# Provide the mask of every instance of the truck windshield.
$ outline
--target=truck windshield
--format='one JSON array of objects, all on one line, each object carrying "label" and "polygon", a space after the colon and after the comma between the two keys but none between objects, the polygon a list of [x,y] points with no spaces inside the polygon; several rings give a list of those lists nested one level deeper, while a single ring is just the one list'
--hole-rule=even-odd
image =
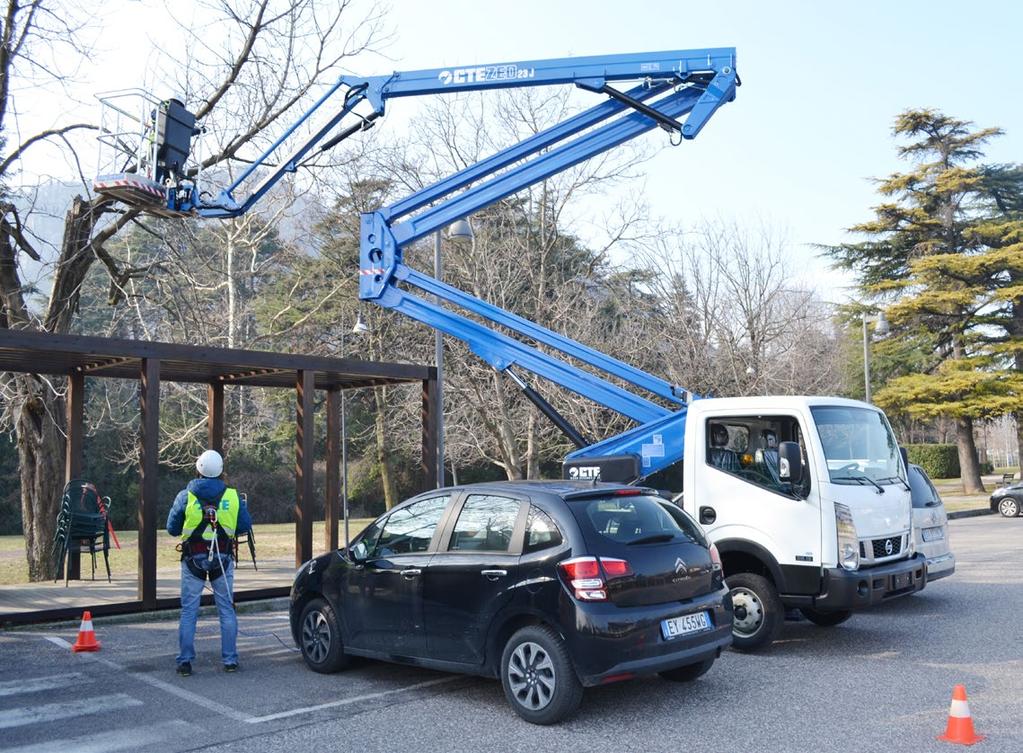
[{"label": "truck windshield", "polygon": [[869,485],[905,484],[898,446],[883,413],[872,409],[838,406],[818,406],[811,409],[822,444],[829,471],[830,480],[835,483]]}]

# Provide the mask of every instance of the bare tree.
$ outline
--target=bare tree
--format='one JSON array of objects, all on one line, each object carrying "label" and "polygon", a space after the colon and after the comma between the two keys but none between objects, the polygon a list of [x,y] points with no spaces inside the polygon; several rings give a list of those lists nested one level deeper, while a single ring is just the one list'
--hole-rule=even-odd
[{"label": "bare tree", "polygon": [[654,249],[644,254],[650,289],[664,308],[662,334],[668,378],[698,393],[717,395],[780,394],[834,392],[840,389],[839,360],[834,355],[837,335],[826,306],[814,291],[789,277],[785,244],[767,228],[749,229],[731,221],[706,222],[690,233],[677,229],[663,234]]},{"label": "bare tree", "polygon": [[[197,106],[195,114],[206,122],[209,143],[203,166],[209,168],[242,158],[247,147],[260,148],[307,101],[319,83],[337,77],[345,60],[380,43],[383,35],[382,10],[359,13],[348,0],[328,5],[307,0],[207,0],[204,30],[185,29],[188,52],[179,88]],[[139,210],[123,208],[103,196],[92,196],[86,184],[84,194],[75,198],[65,218],[63,239],[52,264],[50,296],[39,311],[33,307],[20,275],[20,256],[41,259],[23,232],[23,224],[8,198],[3,199],[0,229],[0,327],[67,333],[77,314],[85,278],[96,259],[104,266],[111,282],[111,299],[118,302],[131,282],[150,273],[150,266],[136,266],[112,253],[107,243],[129,224],[139,222]],[[23,516],[30,579],[41,580],[51,576],[48,551],[60,496],[64,446],[63,389],[33,376],[5,375],[3,379],[5,418],[18,437]],[[51,0],[7,1],[0,43],[0,133],[8,134],[12,81],[27,69],[46,72],[48,62],[59,58],[75,64],[82,54],[75,42],[77,30],[66,9]],[[41,140],[64,137],[69,130],[92,126],[76,123],[34,135],[0,155],[0,185],[22,164],[30,147]],[[56,44],[72,45],[74,55],[54,55]],[[170,59],[181,58],[176,49]]]}]

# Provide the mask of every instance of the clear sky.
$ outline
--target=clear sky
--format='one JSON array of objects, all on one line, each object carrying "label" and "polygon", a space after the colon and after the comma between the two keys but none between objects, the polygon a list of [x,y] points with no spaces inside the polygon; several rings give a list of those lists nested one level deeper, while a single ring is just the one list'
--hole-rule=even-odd
[{"label": "clear sky", "polygon": [[[984,126],[1001,126],[1008,133],[990,146],[989,161],[1023,161],[1023,57],[1020,53],[1023,2],[791,2],[669,3],[638,0],[517,0],[510,2],[447,0],[392,0],[390,22],[395,35],[384,57],[368,58],[364,75],[396,70],[571,56],[735,45],[742,85],[734,102],[722,108],[696,140],[663,152],[646,166],[645,197],[657,214],[686,224],[707,216],[737,218],[784,229],[793,245],[793,269],[837,299],[845,279],[831,273],[809,244],[841,242],[844,228],[866,218],[876,197],[869,179],[901,168],[889,133],[895,115],[906,107],[931,106]],[[139,85],[149,41],[138,29],[161,30],[162,5],[106,3],[104,33],[92,62],[81,71],[83,92]],[[119,39],[115,49],[103,39]]]}]

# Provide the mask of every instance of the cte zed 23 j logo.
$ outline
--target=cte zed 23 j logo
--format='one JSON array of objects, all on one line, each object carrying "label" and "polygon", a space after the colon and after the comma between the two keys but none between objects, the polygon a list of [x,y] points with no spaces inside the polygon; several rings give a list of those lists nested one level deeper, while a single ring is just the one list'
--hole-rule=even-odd
[{"label": "cte zed 23 j logo", "polygon": [[517,80],[530,79],[535,77],[535,68],[520,68],[514,64],[461,68],[439,71],[438,78],[442,85],[477,83],[492,81]]}]

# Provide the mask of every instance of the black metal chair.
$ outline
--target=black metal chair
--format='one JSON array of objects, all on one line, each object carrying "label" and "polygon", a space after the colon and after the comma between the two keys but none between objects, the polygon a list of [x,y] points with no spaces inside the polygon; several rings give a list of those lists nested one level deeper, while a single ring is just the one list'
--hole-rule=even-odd
[{"label": "black metal chair", "polygon": [[[239,553],[240,548],[243,543],[247,545],[254,568],[258,572],[258,567],[256,559],[256,554],[254,530],[250,530],[240,534],[236,537],[235,546],[235,562],[241,564]],[[247,495],[241,492],[240,498],[247,503]]]},{"label": "black metal chair", "polygon": [[64,488],[52,549],[56,581],[63,570],[65,576],[65,586],[69,585],[69,568],[65,567],[68,554],[89,551],[92,563],[92,579],[95,580],[97,550],[102,551],[109,583],[111,579],[108,554],[110,545],[110,526],[108,517],[111,501],[109,497],[101,497],[95,485],[83,480],[76,479],[68,482]]}]

